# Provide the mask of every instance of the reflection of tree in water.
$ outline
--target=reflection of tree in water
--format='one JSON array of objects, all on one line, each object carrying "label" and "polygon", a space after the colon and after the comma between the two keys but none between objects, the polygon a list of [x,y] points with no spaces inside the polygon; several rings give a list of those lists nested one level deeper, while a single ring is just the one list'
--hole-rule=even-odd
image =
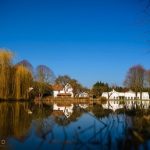
[{"label": "reflection of tree in water", "polygon": [[146,112],[145,116],[144,113],[142,116],[141,114],[137,115],[131,117],[132,126],[131,127],[127,129],[127,136],[125,138],[125,147],[129,149],[138,149],[140,147],[144,149],[149,149],[148,145],[149,145],[147,141],[149,141],[150,137],[150,114],[149,116]]},{"label": "reflection of tree in water", "polygon": [[44,140],[48,134],[50,134],[52,131],[52,129],[54,125],[54,120],[50,117],[48,117],[52,114],[53,110],[53,106],[52,105],[48,106],[42,103],[40,104],[42,105],[34,105],[33,112],[33,118],[35,121],[35,129],[37,136]]},{"label": "reflection of tree in water", "polygon": [[101,106],[103,105],[97,105],[99,104],[95,105],[92,107],[90,109],[97,118],[102,118],[108,116],[109,116],[109,114],[113,113],[113,110],[109,109],[105,109]]},{"label": "reflection of tree in water", "polygon": [[[52,111],[52,107],[43,105],[39,107],[38,107],[33,104],[26,102],[4,102],[0,103],[0,121],[1,119],[0,126],[0,137],[4,138],[13,137],[14,137],[21,141],[26,139],[26,137],[28,137],[30,127],[32,120],[36,120],[39,119],[39,122],[42,122],[45,117],[50,115]],[[32,115],[30,113],[31,111]]]},{"label": "reflection of tree in water", "polygon": [[53,134],[53,131],[52,131],[55,124],[54,120],[52,119],[54,118],[49,117],[45,119],[40,119],[36,120],[35,127],[36,135],[42,139],[42,140],[46,140],[46,138],[49,134]]},{"label": "reflection of tree in water", "polygon": [[18,103],[14,103],[2,102],[4,103],[0,103],[0,121],[1,119],[0,128],[0,136],[3,138],[9,138],[7,137],[12,136],[18,139],[18,140],[22,140],[26,139],[26,138],[28,134],[28,130],[29,130],[32,118],[31,115],[29,115],[27,111],[28,109],[28,103],[22,103],[16,102]]},{"label": "reflection of tree in water", "polygon": [[150,113],[150,109],[149,108],[147,109],[142,108],[144,107],[137,106],[135,107],[130,108],[132,109],[127,109],[126,107],[122,108],[116,110],[115,113],[120,114],[127,114],[125,115],[133,117],[136,116],[141,116],[142,117],[144,115],[149,115]]},{"label": "reflection of tree in water", "polygon": [[51,114],[53,110],[53,106],[52,105],[48,105],[50,106],[44,104],[41,102],[40,104],[36,104],[36,106],[33,102],[32,107],[32,109],[31,107],[33,114],[33,119],[42,119],[48,117],[50,114],[51,116]]},{"label": "reflection of tree in water", "polygon": [[[90,148],[90,147],[93,143],[101,145],[101,149],[125,149],[123,150],[130,149],[139,149],[140,146],[144,149],[149,149],[148,142],[147,142],[150,138],[150,110],[146,110],[141,108],[131,109],[132,110],[122,109],[118,109],[114,114],[112,110],[107,110],[102,108],[101,105],[94,105],[94,107],[91,107],[87,109],[91,111],[92,111],[98,120],[101,119],[101,123],[106,125],[97,132],[94,133],[96,134],[92,137],[94,138],[89,138],[86,142],[81,139],[79,133],[86,132],[91,128],[95,128],[95,126],[94,125],[90,127],[85,130],[79,132],[78,134],[78,138],[80,143],[78,148],[82,148],[86,146],[86,148]],[[111,134],[115,131],[117,133],[121,125],[122,126],[123,132],[117,137],[116,138],[114,134]],[[103,136],[103,138],[98,140],[94,141],[93,140],[98,134]],[[123,119],[120,119],[120,115],[122,115]],[[112,116],[112,121],[111,119]],[[105,117],[105,122],[104,120]],[[115,143],[114,141],[115,138]]]},{"label": "reflection of tree in water", "polygon": [[[0,104],[0,121],[1,119],[0,128],[0,136],[4,138],[13,137],[23,143],[24,145],[27,140],[31,140],[30,130],[33,126],[32,131],[34,131],[35,135],[39,142],[36,146],[40,149],[46,144],[53,145],[57,144],[61,145],[62,149],[67,149],[68,145],[72,144],[72,148],[77,149],[126,149],[139,149],[140,146],[144,149],[148,149],[150,148],[147,141],[150,139],[150,110],[143,110],[137,109],[135,114],[134,110],[128,110],[128,112],[124,109],[119,111],[113,112],[113,114],[111,110],[102,109],[101,105],[97,105],[91,106],[85,109],[81,108],[77,105],[74,106],[72,115],[67,118],[62,111],[53,111],[53,106],[51,105],[47,106],[42,104],[38,105],[27,103],[9,103],[4,102]],[[89,120],[87,120],[87,124],[82,124],[84,120],[84,114]],[[28,109],[32,111],[32,115],[28,113]],[[61,132],[62,137],[59,137],[58,132]],[[60,139],[60,144],[55,142]],[[73,121],[77,125],[72,124]],[[71,132],[67,130],[71,128]]]}]

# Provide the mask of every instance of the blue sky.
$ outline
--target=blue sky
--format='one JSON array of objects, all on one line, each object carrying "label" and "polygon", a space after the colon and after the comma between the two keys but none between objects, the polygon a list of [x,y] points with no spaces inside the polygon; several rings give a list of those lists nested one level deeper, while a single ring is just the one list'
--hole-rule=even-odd
[{"label": "blue sky", "polygon": [[15,52],[15,61],[19,61],[23,59],[29,60],[33,65],[35,67],[40,64],[44,64],[50,67],[56,75],[62,75],[67,74],[76,79],[84,85],[89,87],[97,81],[102,81],[107,82],[110,84],[115,84],[122,85],[124,79],[127,71],[132,65],[139,64],[143,65],[146,69],[150,68],[149,61],[150,54],[147,52],[150,50],[149,39],[149,23],[147,22],[148,18],[143,11],[145,4],[138,0],[70,0],[0,0],[0,47],[9,49]]}]

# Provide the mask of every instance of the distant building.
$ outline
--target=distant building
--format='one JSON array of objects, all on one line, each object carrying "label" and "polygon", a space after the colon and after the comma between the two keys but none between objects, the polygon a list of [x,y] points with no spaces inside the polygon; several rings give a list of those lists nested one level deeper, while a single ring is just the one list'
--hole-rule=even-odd
[{"label": "distant building", "polygon": [[113,89],[111,92],[104,92],[102,93],[102,97],[104,97],[108,99],[117,99],[115,100],[119,99],[117,100],[122,99],[128,99],[129,100],[140,99],[141,95],[142,96],[142,100],[149,100],[149,93],[147,92],[141,92],[143,93],[138,92],[136,96],[136,93],[130,90],[131,91],[125,92],[118,92]]},{"label": "distant building", "polygon": [[53,95],[55,98],[58,97],[74,97],[73,90],[73,89],[69,83],[67,83],[64,87],[60,85],[56,84],[57,85],[53,85],[52,89],[53,87]]}]

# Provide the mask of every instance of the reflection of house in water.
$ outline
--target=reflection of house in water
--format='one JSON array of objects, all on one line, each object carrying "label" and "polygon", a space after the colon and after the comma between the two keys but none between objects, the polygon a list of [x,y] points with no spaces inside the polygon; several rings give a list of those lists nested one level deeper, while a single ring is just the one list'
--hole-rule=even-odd
[{"label": "reflection of house in water", "polygon": [[110,91],[112,92],[104,92],[102,93],[102,97],[106,97],[108,99],[115,99],[113,100],[117,99],[115,100],[124,99],[129,100],[140,99],[140,96],[142,100],[149,100],[149,93],[147,92],[141,92],[143,93],[137,92],[137,96],[136,93],[130,90],[131,91],[125,92],[118,92],[114,90]]},{"label": "reflection of house in water", "polygon": [[79,107],[84,109],[88,108],[88,104],[79,104]]},{"label": "reflection of house in water", "polygon": [[120,105],[120,101],[116,100],[117,101],[111,100],[109,102],[108,100],[106,104],[102,104],[102,107],[105,109],[113,109],[111,110],[116,111],[118,109],[120,109],[124,107],[121,103]]},{"label": "reflection of house in water", "polygon": [[79,98],[89,98],[89,94],[85,92],[81,92],[79,95]]},{"label": "reflection of house in water", "polygon": [[[32,116],[27,114],[26,108],[30,107],[29,106],[29,104],[24,102],[11,103],[7,102],[8,103],[0,103],[0,111],[1,109],[0,118],[1,122],[0,123],[0,137],[6,138],[11,137],[13,137],[18,143],[22,143],[28,139],[30,135],[29,134],[30,127],[32,120]],[[0,148],[1,150],[1,146]]]},{"label": "reflection of house in water", "polygon": [[108,100],[106,104],[102,104],[102,107],[105,109],[113,109],[111,110],[116,111],[118,109],[124,108],[125,106],[126,109],[130,109],[139,107],[144,109],[148,109],[150,106],[150,101],[144,100],[140,101],[142,100],[134,101],[136,100],[126,100],[123,105],[119,100]]},{"label": "reflection of house in water", "polygon": [[128,109],[140,107],[140,108],[147,109],[150,107],[150,101],[149,100],[145,100],[139,101],[141,100],[137,101],[131,100],[130,101],[126,101],[126,108]]},{"label": "reflection of house in water", "polygon": [[74,96],[73,91],[73,89],[70,84],[66,84],[65,87],[64,87],[60,85],[56,84],[57,85],[53,85],[53,93],[54,97],[73,97]]},{"label": "reflection of house in water", "polygon": [[69,105],[70,106],[65,106],[54,104],[53,107],[53,111],[58,112],[58,114],[62,115],[63,113],[68,119],[70,117],[73,112],[73,104]]}]

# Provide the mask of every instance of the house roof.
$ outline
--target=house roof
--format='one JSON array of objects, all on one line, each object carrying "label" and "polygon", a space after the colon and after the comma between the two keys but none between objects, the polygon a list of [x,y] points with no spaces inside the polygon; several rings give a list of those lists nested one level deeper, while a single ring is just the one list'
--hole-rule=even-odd
[{"label": "house roof", "polygon": [[60,84],[56,84],[52,86],[52,88],[54,91],[58,91],[63,90],[63,86],[60,85]]}]

